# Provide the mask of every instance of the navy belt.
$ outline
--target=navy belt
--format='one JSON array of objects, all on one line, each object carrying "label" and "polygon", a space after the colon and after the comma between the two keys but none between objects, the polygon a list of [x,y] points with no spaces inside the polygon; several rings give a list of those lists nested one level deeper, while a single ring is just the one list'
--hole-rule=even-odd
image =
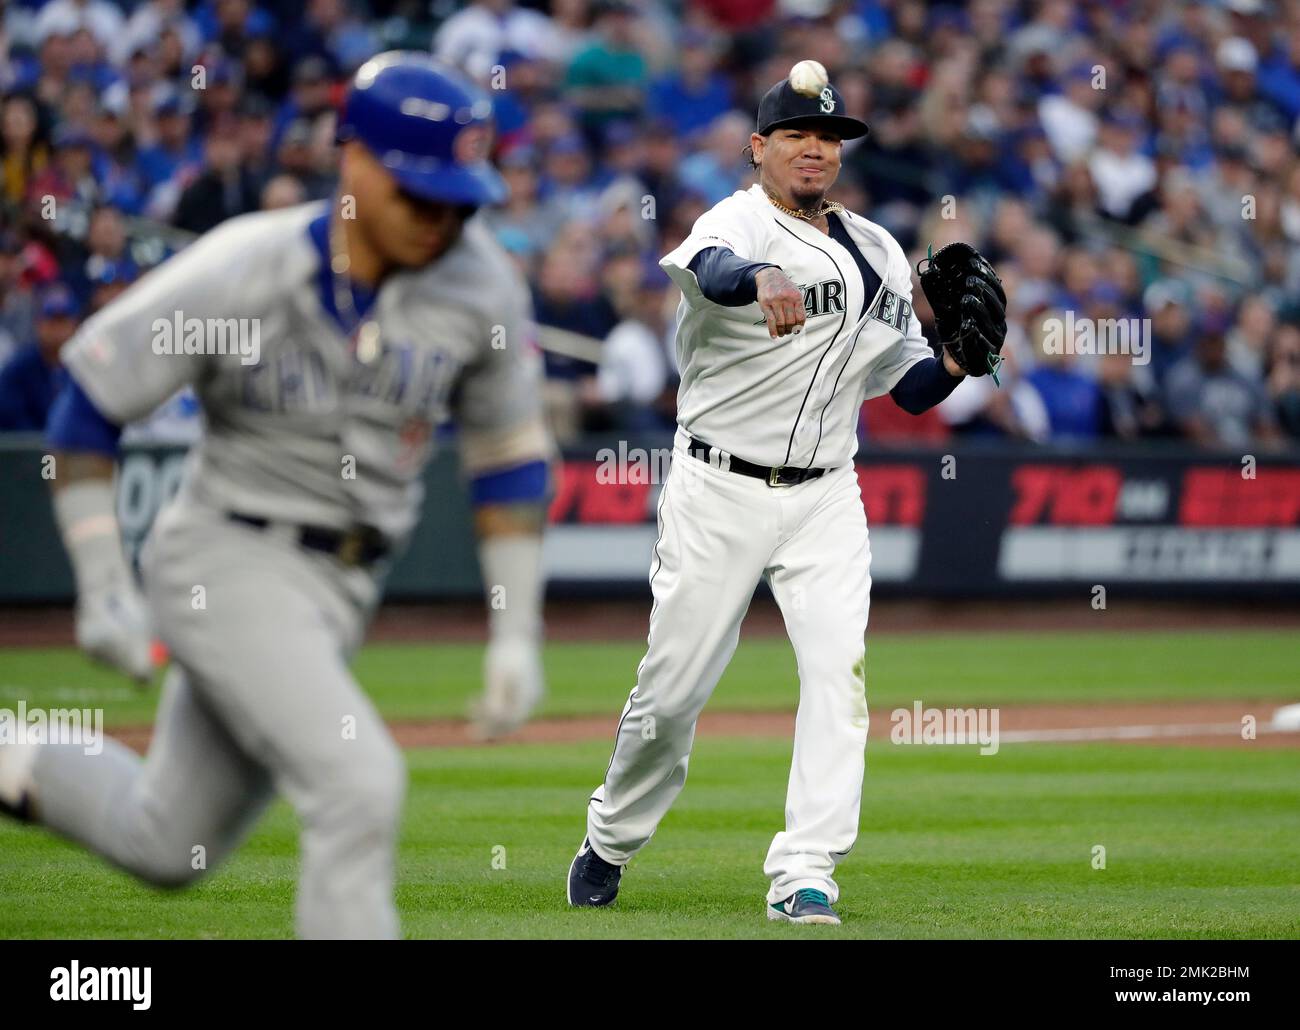
[{"label": "navy belt", "polygon": [[[391,550],[391,545],[379,530],[370,526],[358,526],[345,530],[303,525],[293,527],[297,544],[303,548],[327,554],[350,566],[367,566],[387,556]],[[226,516],[232,521],[259,529],[265,529],[274,523],[272,519],[231,511]]]},{"label": "navy belt", "polygon": [[749,462],[693,437],[688,437],[687,452],[693,457],[731,472],[763,480],[770,487],[792,486],[821,477],[828,470],[821,468],[802,468],[790,466],[764,466]]}]

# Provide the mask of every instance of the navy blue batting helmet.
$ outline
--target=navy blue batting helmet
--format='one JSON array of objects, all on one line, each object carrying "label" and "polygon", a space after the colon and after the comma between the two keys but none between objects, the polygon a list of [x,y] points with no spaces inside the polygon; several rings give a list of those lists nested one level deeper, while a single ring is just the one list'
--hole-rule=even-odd
[{"label": "navy blue batting helmet", "polygon": [[421,51],[389,51],[373,57],[359,68],[349,86],[338,128],[339,142],[358,140],[373,153],[406,191],[423,199],[474,206],[499,202],[507,198],[507,185],[490,163],[492,103],[488,97],[460,74]]}]

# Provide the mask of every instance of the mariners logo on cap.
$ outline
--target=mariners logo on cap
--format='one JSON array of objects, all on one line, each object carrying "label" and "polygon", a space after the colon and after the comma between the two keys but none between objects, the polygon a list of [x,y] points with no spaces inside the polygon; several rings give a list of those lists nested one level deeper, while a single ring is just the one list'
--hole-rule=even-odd
[{"label": "mariners logo on cap", "polygon": [[835,100],[831,88],[828,86],[823,88],[820,94],[820,108],[822,112],[827,113],[833,112],[835,108]]}]

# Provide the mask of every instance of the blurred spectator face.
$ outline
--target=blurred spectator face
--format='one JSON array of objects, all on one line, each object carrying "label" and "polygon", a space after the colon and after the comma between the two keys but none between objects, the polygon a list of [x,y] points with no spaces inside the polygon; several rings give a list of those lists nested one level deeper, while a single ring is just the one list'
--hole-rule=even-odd
[{"label": "blurred spectator face", "polygon": [[629,249],[615,253],[602,263],[601,275],[603,288],[620,317],[630,317],[634,315],[634,310],[643,275],[642,262],[639,254]]},{"label": "blurred spectator face", "polygon": [[1203,222],[1200,206],[1199,196],[1194,186],[1184,175],[1169,176],[1167,187],[1162,192],[1161,206],[1172,229],[1181,229]]},{"label": "blurred spectator face", "polygon": [[1180,85],[1196,85],[1199,75],[1199,58],[1195,52],[1184,47],[1180,47],[1167,53],[1164,67],[1164,71],[1167,78]]},{"label": "blurred spectator face", "polygon": [[585,147],[578,138],[572,137],[558,142],[546,157],[545,165],[547,177],[561,186],[574,187],[579,186],[586,182],[590,175],[590,163]]},{"label": "blurred spectator face", "polygon": [[319,58],[307,58],[299,64],[294,73],[293,97],[302,113],[312,114],[326,110],[331,106],[331,87],[324,64]]},{"label": "blurred spectator face", "polygon": [[1062,263],[1062,280],[1068,292],[1077,297],[1084,297],[1092,292],[1097,282],[1097,269],[1095,261],[1088,253],[1078,250],[1070,250],[1066,254]]},{"label": "blurred spectator face", "polygon": [[1116,247],[1107,251],[1101,260],[1107,278],[1117,286],[1122,296],[1129,298],[1135,297],[1141,290],[1141,278],[1136,258],[1129,251]]},{"label": "blurred spectator face", "polygon": [[268,181],[261,194],[260,204],[263,210],[273,210],[295,206],[306,201],[305,192],[301,182],[292,175],[277,175]]},{"label": "blurred spectator face", "polygon": [[159,38],[158,44],[157,61],[161,67],[170,71],[181,68],[185,55],[183,41],[178,30],[170,27],[164,29]]},{"label": "blurred spectator face", "polygon": [[459,238],[467,212],[453,205],[421,200],[403,191],[377,158],[359,142],[351,142],[344,145],[340,181],[343,191],[356,197],[357,227],[369,244],[388,264],[403,267],[419,267],[437,259]]},{"label": "blurred spectator face", "polygon": [[90,299],[90,308],[92,314],[100,311],[126,291],[131,282],[124,276],[115,276],[105,282],[99,283],[93,288]]},{"label": "blurred spectator face", "polygon": [[1062,174],[1061,187],[1065,196],[1071,204],[1083,207],[1096,207],[1096,188],[1086,163],[1081,161],[1067,167]]},{"label": "blurred spectator face", "polygon": [[926,34],[927,6],[917,0],[904,0],[895,7],[895,27],[898,35],[905,39],[918,40],[924,39]]},{"label": "blurred spectator face", "polygon": [[1028,324],[1037,362],[1041,365],[1057,368],[1065,368],[1072,362],[1073,340],[1066,339],[1064,330],[1068,325],[1065,312],[1060,310],[1047,310],[1029,317]]},{"label": "blurred spectator face", "polygon": [[1289,383],[1291,389],[1300,388],[1300,327],[1285,324],[1279,328],[1273,339],[1271,365],[1274,370],[1282,370],[1277,377]]},{"label": "blurred spectator face", "polygon": [[539,276],[538,286],[543,295],[560,303],[576,301],[586,296],[589,288],[587,273],[580,264],[573,261],[566,248],[554,247],[547,252],[542,261]]},{"label": "blurred spectator face", "polygon": [[216,12],[219,29],[223,33],[240,31],[246,23],[250,10],[249,0],[216,0]]},{"label": "blurred spectator face", "polygon": [[56,31],[51,34],[41,43],[39,51],[41,68],[44,73],[55,79],[63,79],[72,63],[72,47],[71,36],[62,35]]},{"label": "blurred spectator face", "polygon": [[124,121],[111,110],[102,109],[96,119],[92,130],[97,144],[103,149],[109,151],[115,151],[121,146],[127,136],[127,130]]},{"label": "blurred spectator face", "polygon": [[1250,133],[1245,118],[1239,109],[1226,106],[1220,106],[1214,110],[1211,120],[1211,142],[1217,147],[1246,145]]},{"label": "blurred spectator face", "polygon": [[1098,369],[1099,379],[1104,387],[1121,387],[1129,384],[1131,380],[1133,367],[1132,358],[1128,355],[1113,353],[1104,353],[1098,357]]},{"label": "blurred spectator face", "polygon": [[24,152],[29,148],[34,137],[37,126],[36,110],[32,102],[27,96],[15,95],[4,100],[3,112],[0,118],[0,132],[2,132],[5,150],[11,152]]},{"label": "blurred spectator face", "polygon": [[576,126],[567,107],[560,103],[546,103],[535,108],[531,124],[531,128],[534,144],[540,149],[545,150],[557,140],[576,133]]},{"label": "blurred spectator face", "polygon": [[220,174],[231,172],[239,167],[241,155],[239,139],[224,128],[210,133],[205,144],[205,162],[208,168]]},{"label": "blurred spectator face", "polygon": [[70,37],[69,44],[69,53],[72,64],[90,66],[96,64],[100,58],[100,49],[94,36],[88,28],[81,28]]},{"label": "blurred spectator face", "polygon": [[694,38],[682,49],[680,59],[680,74],[686,81],[695,82],[707,80],[716,67],[716,51],[711,41],[701,38]]},{"label": "blurred spectator face", "polygon": [[[707,145],[716,162],[723,168],[729,167],[741,160],[741,156],[744,146],[751,143],[752,129],[752,119],[735,111],[715,119],[708,128]],[[834,148],[838,159],[839,148],[837,144]]]},{"label": "blurred spectator face", "polygon": [[630,136],[613,141],[607,146],[604,156],[607,167],[615,173],[628,174],[637,174],[645,163],[645,146],[638,128]]},{"label": "blurred spectator face", "polygon": [[344,21],[346,10],[341,0],[310,0],[307,12],[308,19],[319,28],[328,30],[336,27]]},{"label": "blurred spectator face", "polygon": [[1119,155],[1126,155],[1132,152],[1136,143],[1136,132],[1126,124],[1108,121],[1103,124],[1100,140],[1102,146]]},{"label": "blurred spectator face", "polygon": [[86,141],[80,139],[56,149],[56,161],[60,170],[69,181],[75,183],[92,175],[92,152]]},{"label": "blurred spectator face", "polygon": [[673,207],[669,217],[666,238],[671,244],[666,249],[672,249],[690,234],[693,225],[709,208],[701,196],[691,193],[681,198]]},{"label": "blurred spectator face", "polygon": [[121,255],[125,248],[127,239],[125,225],[121,212],[117,208],[105,206],[98,208],[92,213],[87,232],[87,247],[92,254],[110,258],[116,258]]},{"label": "blurred spectator face", "polygon": [[1021,239],[1031,225],[1029,213],[1024,203],[1014,199],[1002,199],[996,207],[990,231],[993,240],[1003,251],[1010,251],[1017,240]]},{"label": "blurred spectator face", "polygon": [[97,108],[97,93],[87,82],[77,82],[66,89],[61,107],[61,122],[83,126],[89,126],[93,119]]},{"label": "blurred spectator face", "polygon": [[1261,296],[1251,295],[1243,301],[1237,320],[1237,327],[1242,336],[1257,346],[1262,346],[1274,329],[1276,322],[1276,317],[1273,306]]},{"label": "blurred spectator face", "polygon": [[1094,111],[1099,105],[1102,93],[1092,87],[1090,76],[1072,75],[1068,81],[1066,91],[1066,96],[1075,106],[1087,111]]},{"label": "blurred spectator face", "polygon": [[274,126],[271,118],[267,114],[245,114],[239,121],[239,136],[241,153],[245,161],[259,161],[267,154]]},{"label": "blurred spectator face", "polygon": [[289,125],[284,134],[277,155],[277,161],[287,171],[306,176],[315,173],[315,157],[312,147],[312,137],[310,125],[304,120],[299,119]]},{"label": "blurred spectator face", "polygon": [[78,323],[74,314],[56,314],[37,318],[35,322],[36,341],[42,357],[48,365],[57,363],[59,350],[72,337]]},{"label": "blurred spectator face", "polygon": [[160,138],[164,145],[171,149],[179,149],[186,144],[190,136],[190,119],[188,114],[179,111],[163,113],[158,119],[157,126]]},{"label": "blurred spectator face", "polygon": [[527,208],[536,202],[538,190],[538,180],[536,172],[528,160],[522,159],[511,162],[504,162],[501,168],[501,173],[510,191],[510,204]]},{"label": "blurred spectator face", "polygon": [[676,136],[672,131],[657,127],[648,132],[645,138],[645,167],[656,175],[670,177],[676,173],[681,161],[681,153]]},{"label": "blurred spectator face", "polygon": [[1280,180],[1290,161],[1291,149],[1286,135],[1280,132],[1262,133],[1254,139],[1252,155],[1253,161],[1263,174]]},{"label": "blurred spectator face", "polygon": [[1059,247],[1054,234],[1039,227],[1024,237],[1016,252],[1016,259],[1027,279],[1049,279],[1054,275]]},{"label": "blurred spectator face", "polygon": [[615,2],[608,5],[602,12],[598,13],[595,25],[596,32],[603,38],[609,48],[615,50],[635,50],[635,39],[637,23],[637,14],[631,4]]},{"label": "blurred spectator face", "polygon": [[264,36],[251,38],[246,44],[243,55],[245,70],[249,78],[260,79],[270,76],[275,70],[279,62],[279,56],[272,40]]},{"label": "blurred spectator face", "polygon": [[1213,373],[1222,370],[1226,364],[1226,350],[1224,338],[1220,333],[1209,333],[1202,336],[1197,345],[1197,358],[1202,368],[1208,373]]},{"label": "blurred spectator face", "polygon": [[1155,335],[1164,339],[1179,340],[1185,336],[1191,324],[1190,314],[1185,306],[1172,302],[1167,302],[1160,305],[1156,310],[1149,312],[1152,322],[1152,330]]}]

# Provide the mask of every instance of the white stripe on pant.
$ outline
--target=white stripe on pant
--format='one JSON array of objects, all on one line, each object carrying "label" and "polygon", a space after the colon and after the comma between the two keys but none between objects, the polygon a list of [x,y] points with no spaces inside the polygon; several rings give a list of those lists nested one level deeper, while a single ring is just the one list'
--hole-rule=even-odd
[{"label": "white stripe on pant", "polygon": [[595,851],[608,861],[624,865],[650,838],[685,783],[697,718],[734,653],[742,621],[759,578],[766,578],[781,609],[798,663],[800,695],[784,829],[775,835],[764,866],[771,883],[768,900],[776,903],[804,886],[824,890],[833,903],[839,895],[833,874],[836,862],[853,846],[858,827],[868,721],[863,670],[870,587],[870,552],[867,525],[853,465],[846,465],[799,486],[774,488],[757,479],[719,470],[684,453],[680,431],[672,468],[660,499],[658,541],[651,566],[652,608],[647,652],[621,719],[604,784],[594,793],[588,811],[588,834]]}]

